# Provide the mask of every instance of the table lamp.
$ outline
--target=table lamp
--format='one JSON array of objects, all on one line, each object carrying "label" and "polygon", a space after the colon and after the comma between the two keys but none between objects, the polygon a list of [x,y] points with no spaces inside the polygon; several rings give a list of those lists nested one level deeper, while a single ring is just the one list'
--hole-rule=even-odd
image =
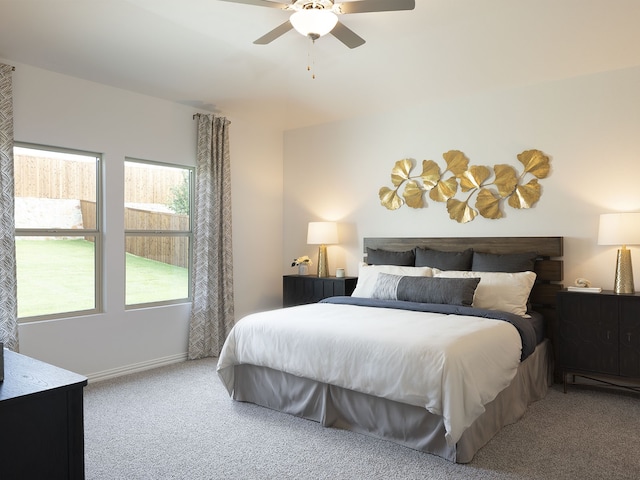
[{"label": "table lamp", "polygon": [[329,276],[327,253],[326,244],[338,244],[337,224],[334,222],[309,222],[308,227],[307,244],[319,245],[318,262],[318,277],[325,277]]},{"label": "table lamp", "polygon": [[598,245],[622,245],[617,254],[617,260],[615,277],[614,292],[618,294],[625,294],[634,293],[634,281],[632,268],[631,251],[625,247],[628,245],[640,244],[640,213],[622,213],[604,214],[600,215],[598,241]]}]

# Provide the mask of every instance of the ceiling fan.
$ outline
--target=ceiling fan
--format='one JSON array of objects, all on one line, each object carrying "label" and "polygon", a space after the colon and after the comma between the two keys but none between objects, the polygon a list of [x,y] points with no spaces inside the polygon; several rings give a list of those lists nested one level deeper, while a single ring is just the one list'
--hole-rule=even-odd
[{"label": "ceiling fan", "polygon": [[338,20],[338,15],[358,13],[391,11],[410,10],[415,9],[415,0],[359,0],[337,3],[331,0],[293,0],[289,3],[283,3],[267,0],[221,0],[229,2],[281,9],[293,12],[291,18],[252,43],[261,45],[268,44],[293,28],[300,33],[314,40],[326,34],[330,33],[349,48],[357,48],[366,42],[362,38]]}]

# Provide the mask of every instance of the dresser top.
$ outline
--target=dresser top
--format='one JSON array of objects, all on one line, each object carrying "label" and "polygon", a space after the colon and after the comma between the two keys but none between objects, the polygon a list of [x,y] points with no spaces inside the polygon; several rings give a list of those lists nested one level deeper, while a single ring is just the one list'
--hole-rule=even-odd
[{"label": "dresser top", "polygon": [[87,378],[83,376],[9,350],[4,349],[4,381],[0,383],[0,401],[5,401],[58,389],[76,388],[87,384]]}]

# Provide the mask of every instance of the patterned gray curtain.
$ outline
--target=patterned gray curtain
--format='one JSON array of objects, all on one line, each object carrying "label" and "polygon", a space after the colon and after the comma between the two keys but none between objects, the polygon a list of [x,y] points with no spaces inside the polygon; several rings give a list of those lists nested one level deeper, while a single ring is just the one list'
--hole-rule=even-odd
[{"label": "patterned gray curtain", "polygon": [[232,255],[232,224],[229,137],[228,133],[230,123],[226,118],[198,114],[197,119],[197,160],[195,190],[193,241],[193,272],[192,285],[193,303],[190,321],[188,358],[193,359],[219,355],[223,344],[234,322],[233,276]]},{"label": "patterned gray curtain", "polygon": [[0,340],[7,349],[18,351],[17,296],[15,241],[14,202],[13,129],[13,123],[12,66],[0,64]]}]

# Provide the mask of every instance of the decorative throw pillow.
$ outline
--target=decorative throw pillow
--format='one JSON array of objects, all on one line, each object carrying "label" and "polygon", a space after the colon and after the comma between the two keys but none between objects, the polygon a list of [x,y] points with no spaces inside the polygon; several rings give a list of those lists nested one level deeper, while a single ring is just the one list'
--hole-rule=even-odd
[{"label": "decorative throw pillow", "polygon": [[379,273],[372,294],[372,298],[407,301],[411,302],[471,306],[474,298],[474,293],[481,278],[447,278],[425,277],[413,277]]},{"label": "decorative throw pillow", "polygon": [[415,254],[413,249],[408,251],[399,251],[401,252],[378,249],[373,249],[368,247],[366,248],[367,254],[366,264],[371,265],[387,265],[410,266],[414,266],[415,260]]},{"label": "decorative throw pillow", "polygon": [[422,248],[419,247],[415,249],[415,266],[428,266],[442,270],[471,270],[473,250],[469,249],[462,252],[448,252]]},{"label": "decorative throw pillow", "polygon": [[538,255],[534,252],[511,254],[494,254],[479,252],[473,252],[472,269],[470,270],[484,272],[504,272],[513,273],[518,272],[533,271],[535,266],[535,262]]},{"label": "decorative throw pillow", "polygon": [[504,273],[497,272],[441,271],[434,274],[435,277],[454,278],[468,278],[479,277],[480,281],[476,289],[472,306],[479,308],[504,311],[522,316],[526,316],[528,299],[537,275],[533,272]]},{"label": "decorative throw pillow", "polygon": [[359,267],[359,273],[357,283],[352,295],[354,297],[358,297],[371,298],[372,293],[379,273],[385,273],[397,275],[433,277],[433,270],[429,267],[415,267],[405,266],[383,265],[372,265],[362,262]]}]

